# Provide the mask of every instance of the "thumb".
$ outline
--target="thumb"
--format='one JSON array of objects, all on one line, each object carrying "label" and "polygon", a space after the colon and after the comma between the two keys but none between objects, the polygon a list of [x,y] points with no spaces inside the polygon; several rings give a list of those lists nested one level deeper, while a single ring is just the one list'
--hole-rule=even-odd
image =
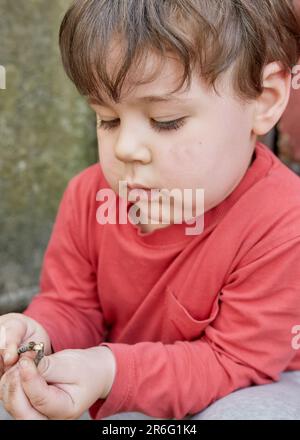
[{"label": "thumb", "polygon": [[[40,386],[44,386],[46,383],[45,379],[42,376],[38,370],[35,364],[33,359],[28,357],[23,356],[19,361],[18,364],[21,379],[23,384],[27,384],[28,383],[32,385],[33,384]],[[40,362],[41,365],[43,359]]]},{"label": "thumb", "polygon": [[33,360],[27,357],[24,357],[19,360],[18,364],[22,386],[25,393],[32,404],[37,410],[37,407],[44,403],[44,399],[47,395],[49,386],[43,377],[39,373],[35,364]]},{"label": "thumb", "polygon": [[19,360],[20,377],[23,389],[32,406],[41,413],[51,418],[56,417],[71,403],[64,392],[52,385],[48,385],[44,377],[51,368],[53,361],[46,358],[42,359],[37,369],[33,360],[28,358],[23,358]]},{"label": "thumb", "polygon": [[61,356],[61,353],[55,353],[48,356],[44,356],[40,361],[38,365],[37,369],[43,378],[49,383],[70,383],[70,362],[65,357]]}]

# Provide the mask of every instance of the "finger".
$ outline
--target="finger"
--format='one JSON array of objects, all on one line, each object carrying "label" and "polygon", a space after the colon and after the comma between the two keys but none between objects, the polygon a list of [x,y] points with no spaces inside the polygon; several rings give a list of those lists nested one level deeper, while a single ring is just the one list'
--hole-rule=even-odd
[{"label": "finger", "polygon": [[18,369],[16,369],[8,374],[7,375],[6,382],[3,388],[3,403],[4,407],[9,414],[13,417],[18,420],[43,420],[47,418],[32,407],[23,390]]},{"label": "finger", "polygon": [[5,393],[5,389],[11,377],[11,374],[18,368],[16,367],[18,366],[14,365],[6,372],[2,375],[0,382],[0,400],[4,401],[3,400],[3,396]]},{"label": "finger", "polygon": [[9,366],[13,365],[17,362],[18,358],[18,352],[17,354],[18,344],[13,342],[11,343],[9,343],[4,353],[3,357],[3,361],[5,366]]},{"label": "finger", "polygon": [[26,332],[26,327],[23,322],[17,319],[11,318],[9,320],[5,321],[1,324],[6,341],[5,342],[5,348],[1,350],[3,357],[4,365],[9,365],[10,366],[16,363],[18,359],[18,355],[17,350],[19,345],[23,342]]},{"label": "finger", "polygon": [[22,387],[32,406],[37,410],[51,419],[67,418],[69,414],[73,414],[74,410],[74,404],[69,394],[56,386],[48,385],[45,379],[41,375],[32,360],[28,359],[21,359],[18,364],[20,369],[20,376]]},{"label": "finger", "polygon": [[[18,360],[24,357],[31,359],[34,359],[36,354],[33,352],[29,351],[29,352],[22,353],[21,355],[18,355]],[[6,372],[11,369],[15,366],[18,364],[16,363],[15,363],[11,365],[7,365],[3,363],[4,372]]]},{"label": "finger", "polygon": [[4,373],[4,363],[2,355],[0,353],[0,380],[3,375]]}]

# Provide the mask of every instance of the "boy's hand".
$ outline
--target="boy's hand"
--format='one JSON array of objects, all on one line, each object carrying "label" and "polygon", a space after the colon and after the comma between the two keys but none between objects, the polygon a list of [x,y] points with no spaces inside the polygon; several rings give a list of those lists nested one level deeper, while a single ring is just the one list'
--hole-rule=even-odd
[{"label": "boy's hand", "polygon": [[[52,353],[51,342],[47,332],[39,323],[27,316],[19,313],[10,313],[5,315],[0,316],[0,329],[2,337],[1,339],[0,354],[0,377],[11,367],[18,361],[19,357],[17,350],[19,346],[24,345],[31,341],[38,343],[40,342],[44,343],[45,354],[48,355]],[[26,357],[33,358],[35,355],[34,351],[22,354],[22,357]]]},{"label": "boy's hand", "polygon": [[[77,419],[98,399],[106,398],[112,386],[116,368],[114,355],[108,347],[95,347],[82,350],[64,350],[43,358],[37,368],[32,359],[22,359],[18,362],[16,370],[5,373],[0,382],[0,396],[6,409],[14,418],[29,419]],[[22,366],[23,360],[27,361],[27,365]]]},{"label": "boy's hand", "polygon": [[18,369],[18,363],[10,368],[2,377],[0,381],[0,398],[3,402],[3,405],[7,412],[11,414],[17,420],[41,420],[48,418],[37,411],[32,407],[25,394],[23,390]]}]

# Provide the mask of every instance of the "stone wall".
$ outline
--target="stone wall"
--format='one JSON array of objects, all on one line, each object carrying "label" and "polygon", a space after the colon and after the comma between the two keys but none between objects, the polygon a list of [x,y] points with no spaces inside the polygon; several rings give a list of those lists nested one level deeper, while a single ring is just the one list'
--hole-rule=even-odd
[{"label": "stone wall", "polygon": [[72,0],[0,0],[0,64],[6,69],[6,89],[0,91],[0,313],[22,308],[37,290],[42,259],[50,234],[55,216],[64,188],[71,177],[97,160],[95,120],[94,115],[65,74],[61,64],[58,43],[58,33],[60,22]]}]

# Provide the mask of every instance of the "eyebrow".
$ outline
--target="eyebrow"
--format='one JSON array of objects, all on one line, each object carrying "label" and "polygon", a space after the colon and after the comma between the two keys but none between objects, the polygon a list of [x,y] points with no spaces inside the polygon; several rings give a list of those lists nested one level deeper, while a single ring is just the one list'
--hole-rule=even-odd
[{"label": "eyebrow", "polygon": [[[157,102],[181,102],[188,101],[191,99],[189,98],[178,98],[175,96],[171,94],[167,94],[165,95],[150,95],[142,97],[136,98],[136,101],[142,101],[150,103]],[[100,105],[109,105],[104,100],[100,98],[96,98],[88,97],[88,102],[89,104]]]}]

